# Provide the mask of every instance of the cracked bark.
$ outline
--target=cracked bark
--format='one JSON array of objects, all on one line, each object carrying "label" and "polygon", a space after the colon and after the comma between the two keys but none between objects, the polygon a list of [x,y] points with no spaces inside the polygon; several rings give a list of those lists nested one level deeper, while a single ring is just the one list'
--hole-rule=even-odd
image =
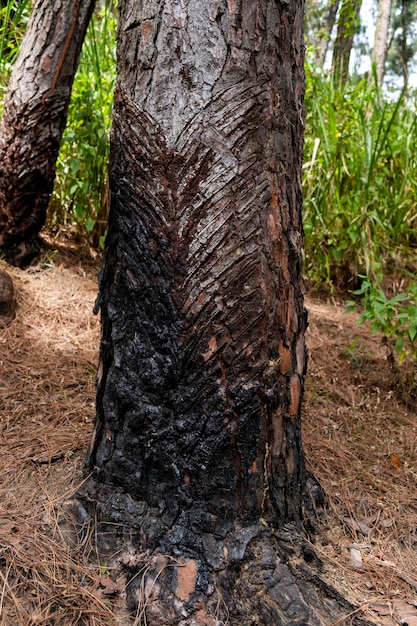
[{"label": "cracked bark", "polygon": [[[108,552],[128,546],[119,561],[133,581],[127,587],[132,609],[145,612],[149,624],[231,624],[322,624],[332,615],[340,616],[340,603],[332,601],[298,567],[303,551],[300,535],[307,479],[300,433],[300,409],[306,365],[304,334],[307,325],[301,273],[301,179],[303,123],[303,75],[302,0],[277,1],[122,0],[118,41],[118,75],[111,142],[110,182],[111,198],[105,261],[97,306],[102,316],[102,337],[98,375],[97,414],[87,464],[92,476],[80,494],[82,518],[84,506],[96,515],[101,549]],[[137,608],[141,585],[148,589],[145,606]]]},{"label": "cracked bark", "polygon": [[72,86],[85,34],[96,0],[38,0],[33,8],[25,36],[13,69],[4,103],[2,120],[0,128],[0,252],[8,263],[22,267],[27,265],[40,253],[38,235],[45,222],[47,208],[55,177],[55,170],[61,137],[65,127]]}]

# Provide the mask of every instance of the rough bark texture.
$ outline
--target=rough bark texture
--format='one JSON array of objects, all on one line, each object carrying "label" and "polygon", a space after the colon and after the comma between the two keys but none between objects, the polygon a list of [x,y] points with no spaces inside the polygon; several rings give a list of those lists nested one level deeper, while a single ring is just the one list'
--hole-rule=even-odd
[{"label": "rough bark texture", "polygon": [[378,5],[378,10],[376,24],[373,50],[372,55],[372,60],[376,66],[376,73],[378,86],[382,87],[385,71],[385,66],[388,48],[388,37],[391,14],[391,10],[392,0],[379,0]]},{"label": "rough bark texture", "polygon": [[349,77],[349,65],[354,36],[359,19],[360,10],[362,4],[362,0],[343,0],[339,15],[337,27],[337,33],[334,45],[332,64],[333,71],[338,78],[344,81]]},{"label": "rough bark texture", "polygon": [[[128,597],[151,624],[234,624],[320,624],[332,614],[310,584],[304,597],[273,532],[289,523],[300,528],[307,479],[300,434],[300,411],[306,362],[304,335],[307,323],[301,274],[301,179],[303,123],[303,0],[156,1],[120,1],[120,28],[118,38],[118,81],[115,98],[110,167],[111,203],[105,259],[97,307],[101,309],[103,328],[98,383],[97,416],[87,465],[93,474],[82,495],[84,505],[93,502],[102,548],[117,549],[117,539],[131,542],[131,555],[124,560],[129,578]],[[82,505],[75,505],[79,516],[85,517]],[[295,534],[288,533],[287,550]]]},{"label": "rough bark texture", "polygon": [[304,463],[300,440],[300,403],[306,362],[304,336],[306,324],[301,281],[301,199],[300,178],[303,119],[303,50],[301,34],[302,2],[291,2],[286,12],[276,2],[167,2],[121,2],[119,42],[119,78],[115,98],[110,170],[111,202],[105,266],[100,295],[103,324],[96,432],[90,464],[99,468],[101,482],[114,484],[165,517],[167,525],[155,524],[156,542],[179,516],[206,517],[207,528],[225,536],[237,516],[279,524],[291,520],[300,524]]},{"label": "rough bark texture", "polygon": [[72,85],[82,44],[94,5],[95,0],[38,0],[33,8],[27,31],[14,67],[5,99],[0,134],[0,252],[9,263],[24,267],[39,253],[38,234],[45,222],[46,212],[55,176],[55,167],[61,137],[65,126]]}]

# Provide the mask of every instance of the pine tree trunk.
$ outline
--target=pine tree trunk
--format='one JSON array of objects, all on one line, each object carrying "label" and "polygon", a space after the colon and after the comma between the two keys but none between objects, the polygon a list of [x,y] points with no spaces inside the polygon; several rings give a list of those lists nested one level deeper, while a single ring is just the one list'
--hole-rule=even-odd
[{"label": "pine tree trunk", "polygon": [[385,66],[388,48],[388,37],[391,14],[391,10],[392,0],[379,0],[378,5],[378,10],[372,56],[372,60],[376,66],[376,72],[378,87],[382,87],[385,71]]},{"label": "pine tree trunk", "polygon": [[92,476],[81,494],[84,506],[93,505],[101,550],[120,551],[123,542],[130,545],[130,555],[120,558],[131,582],[127,589],[133,608],[151,624],[213,625],[228,621],[229,625],[269,624],[323,624],[341,612],[322,598],[300,556],[306,546],[294,529],[301,527],[307,479],[300,433],[300,413],[306,365],[304,335],[307,325],[301,273],[301,175],[304,119],[303,0],[216,1],[122,0],[118,41],[118,74],[111,143],[110,183],[111,195],[107,242],[99,299],[103,324],[95,428],[87,465]]},{"label": "pine tree trunk", "polygon": [[101,475],[151,507],[163,505],[165,517],[212,515],[219,533],[223,534],[237,516],[254,521],[262,518],[276,525],[289,521],[300,524],[305,469],[300,439],[300,407],[306,361],[304,339],[306,323],[301,272],[301,176],[303,120],[303,48],[301,36],[301,2],[292,3],[294,11],[282,14],[275,2],[265,0],[258,5],[231,3],[225,11],[220,3],[204,2],[204,12],[193,1],[179,9],[175,1],[154,2],[134,11],[129,1],[121,2],[118,81],[115,97],[110,166],[111,203],[104,274],[100,285],[103,327],[97,425],[91,463],[100,467]]},{"label": "pine tree trunk", "polygon": [[39,253],[38,235],[45,222],[47,208],[53,185],[60,140],[65,127],[72,86],[84,37],[96,0],[38,0],[33,8],[25,36],[13,70],[4,103],[3,116],[0,128],[0,252],[8,263],[24,267]]},{"label": "pine tree trunk", "polygon": [[349,65],[354,36],[359,19],[362,0],[343,0],[339,15],[337,27],[337,32],[333,51],[332,68],[335,76],[343,82],[347,80],[349,76]]}]

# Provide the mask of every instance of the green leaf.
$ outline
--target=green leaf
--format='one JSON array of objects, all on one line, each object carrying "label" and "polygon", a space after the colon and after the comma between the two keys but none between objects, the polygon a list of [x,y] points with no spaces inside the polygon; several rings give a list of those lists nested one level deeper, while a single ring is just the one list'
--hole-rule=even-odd
[{"label": "green leaf", "polygon": [[93,229],[95,225],[95,220],[90,217],[89,216],[85,223],[86,230],[90,233]]},{"label": "green leaf", "polygon": [[71,171],[73,174],[77,174],[80,170],[80,159],[75,157],[72,157],[69,162],[69,167]]},{"label": "green leaf", "polygon": [[403,350],[404,346],[404,340],[402,337],[398,337],[395,343],[395,350],[398,354],[399,353]]},{"label": "green leaf", "polygon": [[417,333],[417,325],[411,325],[408,330],[408,334],[411,341],[413,341],[416,339]]}]

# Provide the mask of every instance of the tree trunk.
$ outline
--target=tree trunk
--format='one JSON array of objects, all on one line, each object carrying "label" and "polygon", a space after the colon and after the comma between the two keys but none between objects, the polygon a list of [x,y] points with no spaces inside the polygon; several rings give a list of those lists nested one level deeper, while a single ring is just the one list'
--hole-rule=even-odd
[{"label": "tree trunk", "polygon": [[101,549],[119,550],[122,540],[137,551],[121,559],[130,580],[128,598],[149,624],[210,625],[228,621],[229,625],[270,624],[320,624],[339,614],[317,593],[306,568],[294,559],[307,546],[287,528],[301,528],[307,479],[300,433],[300,411],[306,365],[304,335],[307,323],[301,273],[301,175],[304,117],[302,0],[216,1],[122,0],[118,40],[118,73],[111,142],[110,184],[111,196],[105,259],[98,302],[103,320],[95,429],[87,464],[93,475],[80,497],[95,508]]},{"label": "tree trunk", "polygon": [[407,92],[409,80],[409,64],[411,56],[408,43],[409,23],[409,4],[408,0],[402,0],[400,3],[401,10],[400,11],[400,16],[401,32],[399,44],[400,59],[403,75],[403,89]]},{"label": "tree trunk", "polygon": [[374,45],[372,55],[372,60],[375,64],[376,68],[377,83],[380,88],[382,87],[385,71],[385,66],[388,48],[388,37],[391,14],[391,10],[392,0],[379,0],[374,41]]},{"label": "tree trunk", "polygon": [[332,67],[334,75],[343,82],[347,81],[349,74],[349,65],[354,36],[359,19],[362,0],[343,0],[338,20],[336,38],[334,44]]},{"label": "tree trunk", "polygon": [[337,12],[339,7],[339,0],[330,0],[324,21],[324,27],[320,36],[315,54],[315,62],[318,67],[323,67],[326,57],[333,29],[336,19]]},{"label": "tree trunk", "polygon": [[61,137],[65,126],[72,85],[75,74],[84,37],[94,6],[94,0],[38,0],[34,6],[25,36],[13,70],[4,103],[2,122],[0,128],[0,252],[8,263],[24,267],[39,253],[38,235],[45,222],[46,212],[55,176],[55,168]]}]

